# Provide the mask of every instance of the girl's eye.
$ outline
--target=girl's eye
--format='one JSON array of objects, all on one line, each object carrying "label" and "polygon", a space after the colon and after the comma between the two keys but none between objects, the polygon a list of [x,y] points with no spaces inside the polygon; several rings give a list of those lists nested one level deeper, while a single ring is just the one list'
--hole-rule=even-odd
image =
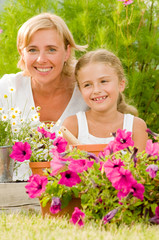
[{"label": "girl's eye", "polygon": [[109,81],[106,80],[101,80],[101,83],[105,83]]},{"label": "girl's eye", "polygon": [[84,88],[89,87],[91,85],[88,83],[84,85]]}]

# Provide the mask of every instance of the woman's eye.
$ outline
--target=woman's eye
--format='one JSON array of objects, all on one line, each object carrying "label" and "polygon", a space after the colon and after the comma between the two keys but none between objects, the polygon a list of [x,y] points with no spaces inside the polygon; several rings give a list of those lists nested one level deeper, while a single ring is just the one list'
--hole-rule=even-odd
[{"label": "woman's eye", "polygon": [[36,49],[32,48],[33,49],[30,49],[27,51],[33,53],[36,52]]},{"label": "woman's eye", "polygon": [[49,52],[55,52],[56,50],[57,49],[51,48],[50,47]]}]

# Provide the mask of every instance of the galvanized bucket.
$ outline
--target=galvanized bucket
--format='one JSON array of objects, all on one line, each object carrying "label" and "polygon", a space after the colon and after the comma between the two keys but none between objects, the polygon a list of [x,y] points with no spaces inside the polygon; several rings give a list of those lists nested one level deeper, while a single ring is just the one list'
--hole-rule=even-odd
[{"label": "galvanized bucket", "polygon": [[12,150],[12,147],[10,146],[0,146],[0,183],[11,182],[12,182],[13,178],[13,172],[14,160],[9,157],[10,154]]}]

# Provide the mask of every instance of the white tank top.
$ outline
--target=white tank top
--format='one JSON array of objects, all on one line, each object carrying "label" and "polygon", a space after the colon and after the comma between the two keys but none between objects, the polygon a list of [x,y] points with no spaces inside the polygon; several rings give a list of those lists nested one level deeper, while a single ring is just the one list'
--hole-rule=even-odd
[{"label": "white tank top", "polygon": [[[88,130],[88,126],[86,117],[85,112],[81,112],[81,111],[77,113],[76,114],[78,122],[78,139],[81,144],[107,144],[111,141],[115,139],[113,138],[115,137],[103,138],[96,137],[90,134]],[[132,132],[133,126],[133,124],[134,116],[130,114],[124,114],[123,129],[127,129],[125,130],[128,131]]]}]

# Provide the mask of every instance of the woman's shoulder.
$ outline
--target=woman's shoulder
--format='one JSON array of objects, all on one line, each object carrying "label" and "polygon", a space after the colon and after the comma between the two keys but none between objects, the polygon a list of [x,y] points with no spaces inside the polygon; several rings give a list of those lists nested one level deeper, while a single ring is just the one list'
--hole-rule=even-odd
[{"label": "woman's shoulder", "polygon": [[28,76],[24,76],[23,73],[24,72],[17,72],[19,73],[5,74],[0,80],[0,87],[2,90],[6,88],[6,89],[10,87],[10,88],[12,87],[17,89],[23,85],[26,86],[27,82],[29,85],[29,80],[28,82],[29,77]]}]

